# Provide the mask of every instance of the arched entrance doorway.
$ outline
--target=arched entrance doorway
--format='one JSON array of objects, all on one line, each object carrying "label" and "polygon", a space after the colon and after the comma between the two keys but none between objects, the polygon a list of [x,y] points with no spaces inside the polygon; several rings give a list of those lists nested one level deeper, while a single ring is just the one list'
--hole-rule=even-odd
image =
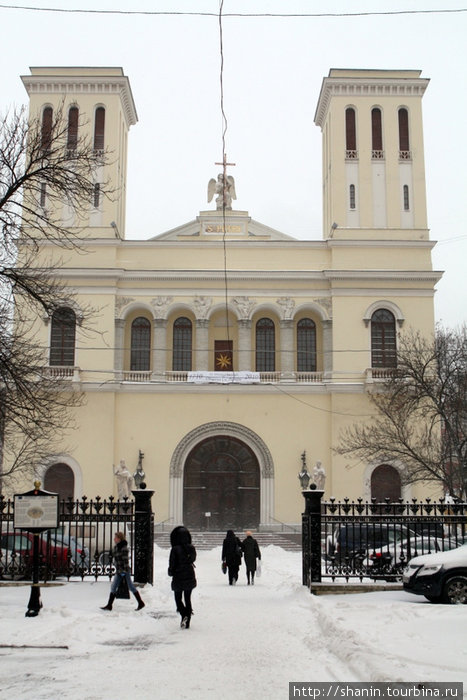
[{"label": "arched entrance doorway", "polygon": [[68,497],[74,498],[75,480],[73,471],[66,463],[55,463],[46,470],[44,477],[44,489],[51,492],[60,494],[59,495],[60,500],[70,498]]},{"label": "arched entrance doorway", "polygon": [[401,496],[401,480],[400,475],[397,469],[390,465],[383,464],[376,467],[371,474],[371,497],[379,501],[383,501],[387,498],[391,501],[397,501]]},{"label": "arched entrance doorway", "polygon": [[216,530],[254,528],[258,526],[260,521],[260,470],[257,458],[249,446],[237,438],[226,435],[219,435],[202,440],[189,453],[185,463],[183,483],[183,521],[185,525],[194,529],[209,529]]}]

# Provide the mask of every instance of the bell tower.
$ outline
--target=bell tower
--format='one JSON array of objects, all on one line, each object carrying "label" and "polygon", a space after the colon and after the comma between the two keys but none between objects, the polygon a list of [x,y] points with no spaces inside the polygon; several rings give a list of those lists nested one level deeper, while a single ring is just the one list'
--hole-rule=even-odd
[{"label": "bell tower", "polygon": [[[68,126],[68,141],[76,140],[81,133],[87,137],[95,150],[105,150],[109,153],[108,164],[94,174],[94,189],[90,203],[87,230],[92,237],[107,238],[125,238],[126,181],[127,163],[127,140],[129,128],[137,122],[137,115],[128,78],[120,67],[32,67],[28,76],[21,77],[30,99],[30,117],[39,119],[44,125],[44,120],[51,119],[58,109],[63,110],[63,117]],[[111,201],[102,196],[101,187],[108,181],[114,194]]]},{"label": "bell tower", "polygon": [[322,129],[323,157],[323,238],[428,239],[422,116],[421,101],[429,80],[420,78],[420,70],[358,70],[332,69],[323,81],[314,121]]}]

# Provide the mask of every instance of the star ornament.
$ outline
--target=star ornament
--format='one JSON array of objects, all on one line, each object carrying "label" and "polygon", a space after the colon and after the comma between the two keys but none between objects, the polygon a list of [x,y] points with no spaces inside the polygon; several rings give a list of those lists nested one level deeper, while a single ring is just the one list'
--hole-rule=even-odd
[{"label": "star ornament", "polygon": [[216,359],[216,363],[222,370],[229,369],[232,363],[230,356],[222,354],[220,354]]}]

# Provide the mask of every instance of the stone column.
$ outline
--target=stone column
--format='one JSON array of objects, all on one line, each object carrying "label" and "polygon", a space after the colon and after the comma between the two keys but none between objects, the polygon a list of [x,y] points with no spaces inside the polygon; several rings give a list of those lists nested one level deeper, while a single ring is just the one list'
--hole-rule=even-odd
[{"label": "stone column", "polygon": [[122,319],[115,319],[115,339],[114,362],[114,367],[115,377],[117,381],[123,381],[124,356],[124,339],[125,321]]},{"label": "stone column", "polygon": [[255,369],[252,367],[251,352],[251,332],[252,322],[247,319],[240,319],[237,321],[238,331],[238,371],[251,371]]},{"label": "stone column", "polygon": [[193,369],[199,371],[208,371],[209,363],[209,350],[208,346],[209,334],[209,320],[205,319],[196,319],[195,323],[196,325],[195,352],[195,365]]},{"label": "stone column", "polygon": [[323,362],[324,378],[330,378],[333,370],[333,356],[332,352],[333,348],[332,323],[332,320],[322,320],[323,338]]},{"label": "stone column", "polygon": [[288,319],[280,321],[280,364],[281,374],[286,377],[292,377],[294,370],[294,321]]},{"label": "stone column", "polygon": [[166,368],[167,340],[166,334],[167,326],[167,319],[155,319],[153,323],[153,336],[152,359],[152,376],[155,381],[163,381]]}]

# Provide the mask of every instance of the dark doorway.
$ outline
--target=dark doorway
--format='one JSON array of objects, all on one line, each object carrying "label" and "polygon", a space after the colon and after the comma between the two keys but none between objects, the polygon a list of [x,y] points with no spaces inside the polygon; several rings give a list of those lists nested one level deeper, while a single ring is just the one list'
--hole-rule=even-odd
[{"label": "dark doorway", "polygon": [[185,463],[184,476],[184,525],[199,530],[211,529],[216,530],[254,528],[259,525],[260,515],[260,472],[257,458],[249,447],[238,439],[227,436],[218,436],[202,441],[191,451]]},{"label": "dark doorway", "polygon": [[72,469],[67,465],[63,463],[57,463],[48,468],[44,477],[44,490],[59,494],[60,499],[74,498],[74,475]]},{"label": "dark doorway", "polygon": [[401,481],[399,471],[392,466],[383,464],[375,468],[371,476],[371,497],[376,499],[378,501],[383,501],[387,498],[392,502],[398,500],[401,496]]}]

